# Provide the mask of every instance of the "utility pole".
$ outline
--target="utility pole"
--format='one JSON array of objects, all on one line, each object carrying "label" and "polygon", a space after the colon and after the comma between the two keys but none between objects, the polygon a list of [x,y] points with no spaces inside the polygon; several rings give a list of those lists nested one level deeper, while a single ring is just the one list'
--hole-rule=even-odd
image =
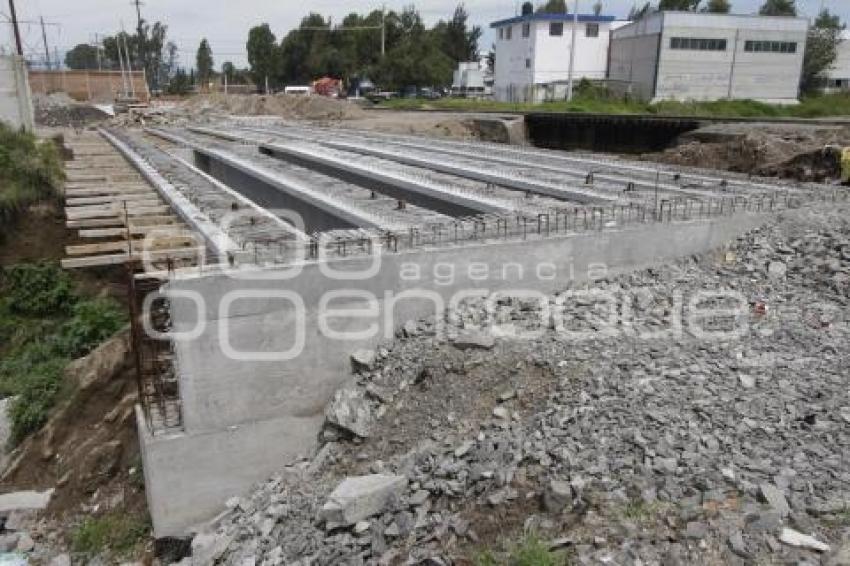
[{"label": "utility pole", "polygon": [[130,85],[130,91],[133,98],[137,97],[136,96],[134,80],[132,73],[132,66],[130,58],[128,45],[127,40],[127,35],[123,33],[124,47],[124,51],[126,59],[127,72],[128,76],[128,81]]},{"label": "utility pole", "polygon": [[575,0],[572,31],[569,67],[568,76],[568,87],[567,100],[570,101],[573,99],[573,92],[574,72],[576,43],[578,27],[578,0]]},{"label": "utility pole", "polygon": [[17,52],[19,56],[23,57],[23,53],[22,44],[14,2],[14,0],[9,0],[10,11],[10,15],[15,37],[16,43]]},{"label": "utility pole", "polygon": [[139,0],[133,0],[133,4],[135,5],[137,14],[137,25],[138,47],[139,68],[146,69],[146,55],[143,37],[143,22],[140,9],[143,3]]},{"label": "utility pole", "polygon": [[386,7],[384,4],[382,7],[381,36],[381,57],[385,56],[386,46]]},{"label": "utility pole", "polygon": [[42,31],[43,43],[45,54],[45,63],[48,70],[51,68],[50,54],[46,34],[44,21],[43,16],[40,19],[41,29]]},{"label": "utility pole", "polygon": [[98,68],[99,71],[102,71],[102,59],[101,50],[102,46],[99,38],[99,34],[95,32],[95,45],[97,58]]}]

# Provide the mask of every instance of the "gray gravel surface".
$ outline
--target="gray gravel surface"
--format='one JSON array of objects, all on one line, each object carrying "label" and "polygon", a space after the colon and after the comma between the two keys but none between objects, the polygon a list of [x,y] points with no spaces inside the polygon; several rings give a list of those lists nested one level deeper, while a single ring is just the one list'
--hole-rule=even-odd
[{"label": "gray gravel surface", "polygon": [[[431,320],[405,324],[395,342],[377,350],[356,377],[328,408],[329,420],[318,455],[283,470],[250,496],[229,501],[230,509],[197,544],[198,555],[213,547],[212,560],[229,564],[467,564],[485,548],[496,556],[531,531],[578,564],[850,564],[850,308],[850,205],[839,205],[785,212],[768,225],[709,254],[564,291],[547,299],[548,318],[536,301],[505,299],[489,310],[471,301],[450,315],[446,334]],[[329,495],[345,478],[373,474],[403,475],[407,485],[400,495],[385,499],[381,510],[351,526],[331,528],[320,517]],[[607,293],[591,296],[577,291],[588,288]],[[727,310],[706,315],[708,305]],[[496,339],[482,339],[480,325]],[[670,320],[683,320],[681,333]]]}]

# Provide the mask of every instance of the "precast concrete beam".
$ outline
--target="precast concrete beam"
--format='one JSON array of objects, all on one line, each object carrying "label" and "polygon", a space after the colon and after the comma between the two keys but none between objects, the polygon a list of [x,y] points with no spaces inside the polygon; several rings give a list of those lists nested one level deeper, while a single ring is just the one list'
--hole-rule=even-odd
[{"label": "precast concrete beam", "polygon": [[[497,173],[490,173],[484,170],[467,166],[452,165],[448,162],[429,159],[347,143],[332,141],[319,141],[323,145],[336,149],[358,153],[409,165],[425,168],[469,179],[493,184],[502,187],[585,204],[610,204],[618,201],[618,197],[572,187],[553,186],[538,182],[527,181]],[[505,163],[497,160],[491,160],[485,157],[487,161]],[[514,163],[528,168],[529,164]],[[532,168],[539,169],[534,164]]]},{"label": "precast concrete beam", "polygon": [[511,211],[512,207],[495,200],[482,198],[444,189],[436,186],[392,175],[375,169],[371,169],[333,156],[320,154],[285,145],[273,143],[258,143],[261,152],[342,180],[356,184],[413,204],[455,217],[482,214],[503,214]]},{"label": "precast concrete beam", "polygon": [[183,195],[153,167],[130,147],[105,129],[98,128],[100,135],[116,148],[132,165],[156,190],[171,207],[171,208],[185,223],[202,236],[209,249],[221,260],[226,260],[229,253],[237,253],[241,248],[212,220]]},{"label": "precast concrete beam", "polygon": [[177,144],[191,148],[196,153],[232,168],[295,201],[299,201],[338,219],[349,226],[370,229],[395,229],[380,218],[353,207],[346,206],[338,200],[311,189],[298,182],[282,178],[280,174],[267,169],[223,151],[207,148],[202,145],[173,134],[156,129],[146,129],[147,132]]}]

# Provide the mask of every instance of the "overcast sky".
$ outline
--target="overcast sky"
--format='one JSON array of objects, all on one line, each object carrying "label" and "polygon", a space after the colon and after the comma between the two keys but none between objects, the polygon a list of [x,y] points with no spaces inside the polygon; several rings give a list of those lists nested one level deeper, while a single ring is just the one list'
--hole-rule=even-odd
[{"label": "overcast sky", "polygon": [[[180,47],[181,65],[192,65],[198,44],[203,37],[209,38],[217,68],[229,59],[239,66],[246,65],[245,44],[249,28],[263,22],[268,22],[278,38],[297,25],[307,11],[315,11],[338,20],[344,15],[353,11],[364,13],[380,7],[382,0],[311,0],[303,3],[292,0],[144,0],[142,15],[148,22],[161,21],[168,25],[168,36]],[[61,54],[78,43],[94,41],[95,33],[110,34],[121,29],[122,22],[127,30],[135,28],[135,9],[130,0],[16,0],[18,19],[35,23],[42,15],[47,22],[59,25],[47,25],[47,37],[51,52],[56,46]],[[486,28],[480,49],[487,52],[494,38],[488,24],[495,20],[515,15],[521,2],[508,0],[466,0],[465,4],[473,22]],[[451,17],[458,0],[431,0],[415,2],[408,0],[385,0],[388,9],[400,9],[403,5],[415,4],[428,24]],[[846,22],[850,17],[850,0],[796,0],[802,16],[815,15],[822,3],[831,10],[840,14]],[[25,22],[22,26],[23,43],[28,57],[43,58],[43,45],[40,26]],[[603,0],[604,12],[623,18],[636,0]],[[762,0],[731,0],[735,13],[754,13]],[[10,25],[3,24],[2,46],[8,51],[12,46]],[[589,12],[594,0],[580,0],[579,13]],[[8,5],[4,0],[0,5],[0,21],[8,20]]]}]

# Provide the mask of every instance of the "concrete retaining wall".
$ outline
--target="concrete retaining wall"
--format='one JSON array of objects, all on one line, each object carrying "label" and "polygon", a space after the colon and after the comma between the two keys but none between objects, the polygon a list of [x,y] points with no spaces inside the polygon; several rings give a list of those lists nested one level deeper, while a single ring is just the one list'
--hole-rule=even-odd
[{"label": "concrete retaining wall", "polygon": [[[568,280],[582,281],[605,266],[609,275],[640,268],[668,259],[710,250],[762,223],[763,216],[739,216],[667,225],[647,225],[622,230],[557,237],[541,240],[506,242],[384,255],[373,277],[348,282],[328,277],[321,269],[364,270],[375,257],[352,258],[325,264],[307,263],[298,275],[287,280],[230,278],[221,274],[175,280],[169,283],[175,332],[187,332],[204,323],[196,339],[176,343],[185,432],[161,437],[142,434],[149,504],[157,537],[184,534],[194,524],[214,516],[228,497],[249,489],[252,484],[266,478],[297,454],[308,454],[315,448],[324,408],[336,389],[351,377],[349,354],[358,348],[373,347],[402,322],[435,314],[435,301],[447,303],[465,290],[488,291],[525,290],[549,293],[564,288]],[[346,317],[325,319],[332,331],[345,332],[374,328],[378,334],[354,340],[334,340],[321,331],[321,302],[331,290],[347,295],[330,303],[328,309],[373,307],[373,317]],[[222,337],[238,351],[283,352],[302,340],[303,352],[290,360],[239,361],[223,352]],[[202,308],[184,296],[195,292],[205,300]],[[398,298],[404,292],[418,292],[417,298]],[[246,295],[222,309],[237,292]]]},{"label": "concrete retaining wall", "polygon": [[27,79],[27,74],[25,64],[22,58],[13,55],[11,56],[0,56],[0,120],[16,129],[23,128],[31,131],[34,127],[34,117],[30,89]]}]

